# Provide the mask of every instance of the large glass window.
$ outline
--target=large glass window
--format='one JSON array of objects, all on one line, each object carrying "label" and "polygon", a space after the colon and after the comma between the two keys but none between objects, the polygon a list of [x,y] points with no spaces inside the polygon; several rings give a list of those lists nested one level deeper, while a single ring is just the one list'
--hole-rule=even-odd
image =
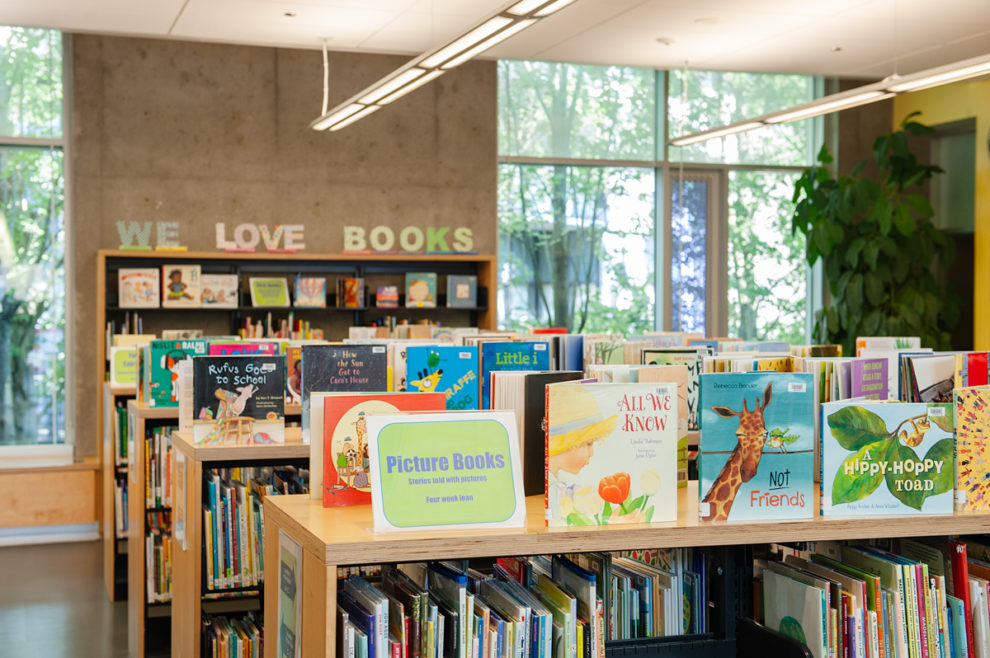
[{"label": "large glass window", "polygon": [[62,35],[57,31],[0,26],[0,445],[65,442],[64,402],[65,376],[65,306],[64,267],[65,258],[62,57]]},{"label": "large glass window", "polygon": [[807,312],[803,244],[789,232],[789,197],[796,171],[812,162],[821,140],[814,120],[781,125],[681,148],[664,146],[667,139],[813,100],[821,83],[811,76],[697,71],[672,71],[525,61],[500,61],[499,66],[499,109],[500,325],[516,329],[551,324],[577,331],[639,332],[653,328],[736,335],[748,338],[802,340]]}]

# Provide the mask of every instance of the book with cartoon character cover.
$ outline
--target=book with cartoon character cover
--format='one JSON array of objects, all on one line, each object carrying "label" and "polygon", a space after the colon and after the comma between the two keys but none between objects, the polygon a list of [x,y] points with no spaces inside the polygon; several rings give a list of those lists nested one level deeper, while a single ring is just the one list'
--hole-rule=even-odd
[{"label": "book with cartoon character cover", "polygon": [[198,308],[202,305],[201,284],[201,265],[167,264],[161,266],[162,278],[161,292],[162,296],[161,308]]},{"label": "book with cartoon character cover", "polygon": [[702,521],[734,521],[808,519],[813,518],[815,488],[814,483],[813,381],[810,373],[705,373],[700,376],[701,432],[699,446],[699,514]]},{"label": "book with cartoon character cover", "polygon": [[[301,346],[301,394],[303,443],[310,443],[310,394],[314,392],[386,392],[388,387],[387,370],[387,353],[385,345],[332,345],[315,344]],[[313,441],[314,447],[321,449],[323,444]],[[321,455],[315,462],[323,461]]]},{"label": "book with cartoon character cover", "polygon": [[367,417],[372,414],[412,411],[443,411],[445,407],[445,396],[441,393],[374,393],[358,395],[350,394],[328,395],[324,400],[323,448],[324,462],[323,491],[323,507],[336,507],[371,503],[371,490],[368,469]]},{"label": "book with cartoon character cover", "polygon": [[147,407],[178,407],[176,365],[182,360],[207,354],[209,343],[202,339],[190,339],[188,340],[154,340],[142,348],[140,368],[140,399]]},{"label": "book with cartoon character cover", "polygon": [[824,403],[821,410],[822,474],[821,515],[838,517],[863,515],[948,514],[953,513],[953,490],[955,485],[954,424],[952,404],[907,403],[848,400]]},{"label": "book with cartoon character cover", "polygon": [[445,394],[447,410],[475,410],[479,408],[478,391],[478,348],[474,346],[443,346],[413,345],[406,348],[407,391],[438,392]]},{"label": "book with cartoon character cover", "polygon": [[193,359],[193,434],[195,443],[276,444],[284,443],[284,398],[285,356],[253,355],[249,356],[206,356]]},{"label": "book with cartoon character cover", "polygon": [[563,383],[546,385],[546,517],[548,526],[607,525],[671,521],[677,519],[677,389],[675,384],[647,383]]}]

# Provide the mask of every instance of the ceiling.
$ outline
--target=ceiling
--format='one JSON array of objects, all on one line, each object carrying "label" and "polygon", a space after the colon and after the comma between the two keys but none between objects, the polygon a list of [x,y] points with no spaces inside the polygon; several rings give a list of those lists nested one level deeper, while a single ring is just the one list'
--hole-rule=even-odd
[{"label": "ceiling", "polygon": [[[580,0],[495,48],[486,57],[539,59],[653,67],[803,73],[879,79],[896,71],[903,74],[990,53],[990,0],[705,0]],[[502,0],[5,0],[0,5],[0,24],[43,26],[68,31],[319,49],[326,38],[329,49],[416,55],[451,39],[509,3]]]}]

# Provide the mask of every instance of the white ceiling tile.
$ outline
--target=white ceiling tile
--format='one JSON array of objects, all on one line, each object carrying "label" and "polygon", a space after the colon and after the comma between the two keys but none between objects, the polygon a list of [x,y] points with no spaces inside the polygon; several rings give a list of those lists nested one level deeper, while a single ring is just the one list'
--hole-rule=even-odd
[{"label": "white ceiling tile", "polygon": [[3,0],[0,4],[0,24],[36,26],[73,31],[137,34],[165,34],[183,4],[183,0],[98,0],[91,2],[74,2],[70,0]]}]

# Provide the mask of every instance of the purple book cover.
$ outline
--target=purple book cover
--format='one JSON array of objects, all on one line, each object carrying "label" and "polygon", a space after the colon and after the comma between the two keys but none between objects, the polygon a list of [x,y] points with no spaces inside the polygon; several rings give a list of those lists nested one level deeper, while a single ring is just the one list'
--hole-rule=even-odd
[{"label": "purple book cover", "polygon": [[888,361],[884,358],[859,358],[851,362],[850,396],[854,398],[859,397],[876,400],[887,400],[887,377]]}]

